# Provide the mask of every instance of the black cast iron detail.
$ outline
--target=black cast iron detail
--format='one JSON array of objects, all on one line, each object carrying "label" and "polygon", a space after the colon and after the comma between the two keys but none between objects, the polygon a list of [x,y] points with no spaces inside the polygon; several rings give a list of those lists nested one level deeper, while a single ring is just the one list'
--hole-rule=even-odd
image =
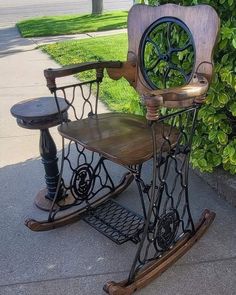
[{"label": "black cast iron detail", "polygon": [[167,250],[173,243],[175,239],[178,230],[179,222],[180,222],[177,210],[176,210],[171,209],[168,213],[164,214],[161,216],[157,226],[157,232],[156,237],[154,242],[155,244],[155,248],[159,248],[163,250]]},{"label": "black cast iron detail", "polygon": [[[188,180],[189,158],[194,131],[198,108],[198,105],[163,116],[159,118],[158,124],[163,124],[162,133],[163,142],[161,146],[156,140],[156,122],[152,122],[153,153],[152,174],[151,183],[146,184],[144,180],[145,172],[143,166],[142,171],[137,169],[136,173],[139,180],[138,182],[139,192],[145,206],[146,220],[138,249],[131,268],[128,281],[132,282],[139,270],[145,266],[148,262],[156,260],[161,257],[170,249],[171,249],[182,236],[187,233],[194,234],[195,230],[193,221],[189,205],[188,186]],[[176,125],[178,128],[179,134],[175,142],[171,142],[171,134],[176,131]],[[157,155],[157,149],[160,151]],[[140,192],[140,185],[142,189]]]},{"label": "black cast iron detail", "polygon": [[106,236],[113,241],[118,244],[122,244],[130,240],[131,241],[136,244],[140,241],[139,235],[143,230],[144,223],[144,219],[143,217],[119,204],[113,200],[108,200],[108,201],[94,209],[89,211],[87,215],[83,219],[97,230]]},{"label": "black cast iron detail", "polygon": [[195,57],[195,48],[193,39],[190,31],[186,25],[179,19],[172,17],[164,17],[151,24],[144,33],[140,45],[140,69],[147,84],[153,89],[167,88],[182,85],[189,82],[193,74],[192,69],[194,69]]},{"label": "black cast iron detail", "polygon": [[[68,106],[68,110],[70,110],[70,120],[79,120],[89,116],[96,115],[98,106],[98,99],[100,83],[101,81],[97,79],[87,81],[73,84],[65,86],[57,87],[54,92],[54,96],[57,104],[58,105],[58,97],[63,97]],[[61,122],[63,122],[63,115],[58,107],[58,111],[61,118]],[[93,95],[92,92],[92,87],[93,89]]]},{"label": "black cast iron detail", "polygon": [[[106,159],[92,152],[86,150],[78,144],[68,140],[68,146],[65,145],[65,140],[63,137],[62,160],[62,164],[59,178],[61,179],[61,185],[63,188],[63,193],[65,196],[69,196],[70,201],[67,200],[66,205],[61,202],[57,203],[57,209],[53,209],[53,206],[48,216],[49,221],[53,221],[60,212],[67,209],[80,206],[81,205],[90,208],[90,204],[101,197],[108,195],[115,190],[115,186],[106,167],[105,163]],[[56,87],[53,92],[61,119],[63,123],[63,113],[60,112],[59,106],[58,97],[63,97],[68,107],[68,111],[69,117],[66,121],[75,120],[80,120],[87,116],[97,115],[98,102],[99,86],[102,79],[100,72],[96,72],[93,80],[86,81],[64,86]],[[53,205],[54,205],[55,201],[54,197]]]},{"label": "black cast iron detail", "polygon": [[66,147],[63,140],[63,151],[62,160],[63,166],[61,172],[61,178],[64,170],[66,171],[62,185],[65,195],[70,195],[70,203],[65,204],[57,203],[58,209],[53,211],[52,209],[49,214],[49,220],[53,221],[59,212],[74,207],[82,205],[87,207],[89,210],[91,202],[114,191],[115,190],[115,186],[110,175],[105,163],[106,159],[92,152],[86,150],[76,143],[70,141],[67,147],[67,152],[65,152]]},{"label": "black cast iron detail", "polygon": [[74,195],[78,198],[82,199],[89,195],[92,189],[94,180],[93,177],[94,172],[92,167],[86,163],[78,167],[73,175],[72,182],[72,189],[73,195]]}]

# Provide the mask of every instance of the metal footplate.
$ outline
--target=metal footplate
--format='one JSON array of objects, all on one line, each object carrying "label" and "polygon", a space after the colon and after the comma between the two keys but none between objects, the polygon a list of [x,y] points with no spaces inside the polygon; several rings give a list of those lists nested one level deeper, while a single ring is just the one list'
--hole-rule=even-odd
[{"label": "metal footplate", "polygon": [[136,244],[140,241],[139,236],[143,230],[144,224],[144,218],[141,216],[122,206],[113,200],[108,200],[108,201],[93,209],[89,211],[83,219],[83,220],[89,224],[97,230],[119,245],[124,243],[127,241],[131,241]]}]

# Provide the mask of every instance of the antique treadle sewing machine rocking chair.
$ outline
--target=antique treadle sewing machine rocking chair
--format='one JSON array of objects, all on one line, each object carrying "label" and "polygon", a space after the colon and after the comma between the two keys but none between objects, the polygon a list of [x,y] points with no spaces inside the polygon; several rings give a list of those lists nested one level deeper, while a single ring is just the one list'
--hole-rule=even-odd
[{"label": "antique treadle sewing machine rocking chair", "polygon": [[[213,71],[212,55],[219,28],[219,19],[214,9],[206,5],[183,7],[171,3],[160,6],[134,5],[129,12],[128,21],[128,56],[126,62],[115,61],[91,62],[54,69],[45,70],[47,85],[53,95],[62,122],[58,129],[63,141],[62,160],[56,193],[51,205],[48,219],[44,221],[27,220],[26,225],[31,229],[37,231],[49,230],[77,220],[81,218],[118,244],[130,241],[138,244],[128,278],[120,283],[110,282],[103,287],[108,294],[130,294],[142,287],[159,275],[186,252],[203,234],[212,222],[215,214],[208,210],[204,211],[198,223],[194,224],[189,203],[188,179],[189,159],[198,111],[205,99]],[[141,97],[141,101],[146,110],[145,116],[115,113],[97,114],[99,87],[104,75],[105,69],[110,78],[116,80],[124,77]],[[128,187],[133,180],[136,184],[142,213],[136,213],[119,204],[114,198]],[[85,82],[79,82],[72,85],[58,86],[55,79],[91,70],[95,71],[95,78]],[[112,178],[109,162],[123,167],[127,171],[118,183]],[[66,102],[69,120],[60,109],[61,100]],[[153,166],[145,176],[143,169],[145,165]],[[76,106],[77,93],[84,101]],[[96,92],[95,99],[91,91]]]}]

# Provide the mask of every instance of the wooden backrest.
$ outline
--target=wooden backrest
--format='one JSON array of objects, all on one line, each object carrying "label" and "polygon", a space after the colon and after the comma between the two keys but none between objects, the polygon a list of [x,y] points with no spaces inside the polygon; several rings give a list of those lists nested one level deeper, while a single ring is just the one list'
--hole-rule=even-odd
[{"label": "wooden backrest", "polygon": [[[217,14],[213,8],[207,5],[190,6],[186,7],[173,4],[167,4],[155,7],[146,5],[137,4],[132,7],[129,13],[128,20],[128,55],[127,59],[129,64],[136,65],[135,81],[133,85],[140,94],[146,93],[151,90],[155,89],[155,85],[149,83],[148,79],[145,75],[145,71],[143,69],[143,56],[145,43],[149,32],[156,26],[163,22],[168,22],[175,23],[188,33],[193,44],[192,48],[194,57],[194,61],[191,73],[198,72],[206,77],[209,82],[212,75],[212,56],[214,47],[217,39],[217,35],[219,30],[220,22]],[[191,76],[187,78],[190,82]]]}]

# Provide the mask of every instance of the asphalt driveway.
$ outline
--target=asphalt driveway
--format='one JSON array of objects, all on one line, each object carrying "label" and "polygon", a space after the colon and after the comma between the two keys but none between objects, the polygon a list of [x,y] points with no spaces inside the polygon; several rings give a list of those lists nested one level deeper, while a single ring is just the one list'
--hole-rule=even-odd
[{"label": "asphalt driveway", "polygon": [[[0,0],[0,27],[14,25],[18,21],[23,19],[28,18],[39,16],[68,14],[83,13],[87,13],[91,12],[92,6],[91,7],[92,0],[39,0],[9,0]],[[127,10],[133,5],[133,0],[122,0],[118,1],[110,0],[104,0],[104,10]]]}]

